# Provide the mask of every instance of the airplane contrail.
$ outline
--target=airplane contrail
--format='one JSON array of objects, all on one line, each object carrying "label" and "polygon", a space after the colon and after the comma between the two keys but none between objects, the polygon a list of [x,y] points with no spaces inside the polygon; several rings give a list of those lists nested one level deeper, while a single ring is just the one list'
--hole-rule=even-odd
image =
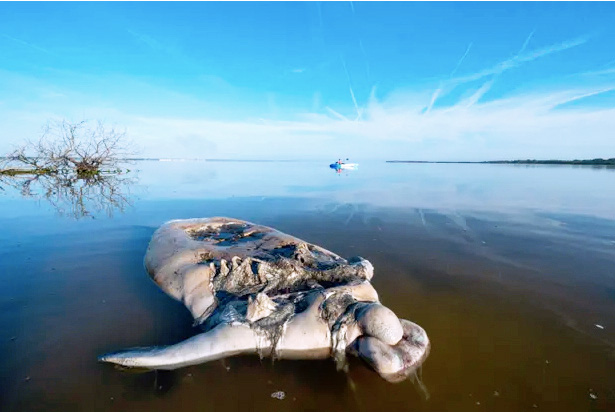
[{"label": "airplane contrail", "polygon": [[48,50],[31,43],[25,41],[5,34],[1,34],[1,36],[6,38],[14,42],[18,43],[36,50],[42,52],[46,54],[53,55],[55,56],[55,54]]},{"label": "airplane contrail", "polygon": [[519,52],[518,55],[520,55],[524,52],[528,45],[530,41],[534,34],[535,30],[533,30],[528,36],[526,39]]},{"label": "airplane contrail", "polygon": [[[449,75],[449,79],[451,79],[457,71],[468,54],[473,44],[474,43],[470,42],[461,58],[457,63],[455,67]],[[425,113],[429,113],[443,89],[443,84],[441,83],[439,87],[435,90],[432,96]]]},{"label": "airplane contrail", "polygon": [[342,63],[348,82],[349,89],[350,93],[355,109],[357,113],[357,121],[361,116],[361,112],[356,99],[355,96],[352,86],[350,77],[344,60],[342,56]]},{"label": "airplane contrail", "polygon": [[340,120],[349,121],[349,119],[333,109],[327,106],[326,109],[328,111],[334,116],[340,119]]},{"label": "airplane contrail", "polygon": [[467,47],[465,52],[451,73],[449,77],[452,77],[456,72],[468,54],[473,44],[471,41]]}]

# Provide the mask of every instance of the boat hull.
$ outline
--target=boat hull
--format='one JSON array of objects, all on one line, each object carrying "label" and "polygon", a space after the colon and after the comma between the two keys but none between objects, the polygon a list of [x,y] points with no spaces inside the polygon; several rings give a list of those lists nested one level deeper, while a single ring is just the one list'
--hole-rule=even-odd
[{"label": "boat hull", "polygon": [[358,168],[358,164],[356,163],[345,163],[341,164],[337,163],[334,163],[330,165],[330,168],[338,170],[342,169],[343,170],[350,170]]}]

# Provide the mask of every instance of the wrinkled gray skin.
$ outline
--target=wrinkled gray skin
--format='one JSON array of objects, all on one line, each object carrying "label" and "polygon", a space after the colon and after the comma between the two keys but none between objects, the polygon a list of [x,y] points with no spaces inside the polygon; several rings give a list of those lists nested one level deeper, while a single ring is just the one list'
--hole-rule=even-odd
[{"label": "wrinkled gray skin", "polygon": [[388,381],[398,382],[413,374],[427,357],[430,346],[426,333],[420,326],[397,317],[391,310],[379,303],[378,296],[370,281],[373,275],[371,262],[359,257],[346,260],[331,252],[270,228],[226,217],[169,221],[156,231],[149,245],[145,258],[146,271],[167,294],[184,303],[204,332],[174,345],[159,347],[129,349],[103,355],[98,360],[123,366],[153,369],[174,369],[241,354],[256,354],[281,359],[315,359],[333,357],[340,368],[345,368],[345,353],[359,356]]}]

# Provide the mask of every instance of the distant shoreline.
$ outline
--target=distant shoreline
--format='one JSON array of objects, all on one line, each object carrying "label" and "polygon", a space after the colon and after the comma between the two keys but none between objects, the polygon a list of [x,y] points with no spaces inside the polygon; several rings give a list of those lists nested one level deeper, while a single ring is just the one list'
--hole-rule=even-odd
[{"label": "distant shoreline", "polygon": [[[532,159],[520,160],[501,160],[479,161],[433,161],[411,160],[386,160],[385,163],[404,163],[427,164],[508,164],[531,165],[586,165],[615,166],[615,158],[602,159],[601,157],[596,159],[574,160],[536,160]],[[139,158],[119,158],[118,161],[125,161],[129,162],[134,161],[174,162],[200,161],[201,162],[230,162],[277,163],[281,162],[286,163],[294,163],[302,160],[291,160],[285,159],[281,160],[265,159],[222,159],[200,158],[150,158],[143,157]],[[4,172],[13,172],[16,170],[8,169]],[[7,160],[7,158],[0,156],[0,160]],[[312,162],[317,160],[308,160]]]},{"label": "distant shoreline", "polygon": [[282,159],[278,160],[270,159],[226,159],[204,158],[126,158],[124,159],[118,159],[125,161],[144,161],[167,162],[192,162],[196,161],[201,162],[252,162],[258,163],[288,162],[296,162],[301,160],[294,160]]},{"label": "distant shoreline", "polygon": [[426,161],[404,160],[388,160],[387,163],[418,163],[441,164],[511,164],[534,165],[592,165],[615,166],[615,158],[606,159],[598,158],[597,159],[583,160],[505,160],[483,161]]}]

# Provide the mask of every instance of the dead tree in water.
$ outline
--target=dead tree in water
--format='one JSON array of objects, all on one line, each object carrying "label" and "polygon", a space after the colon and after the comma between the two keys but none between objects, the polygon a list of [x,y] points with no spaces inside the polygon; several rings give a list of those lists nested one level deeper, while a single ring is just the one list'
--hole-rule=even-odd
[{"label": "dead tree in water", "polygon": [[126,145],[126,133],[118,131],[114,128],[107,128],[100,121],[93,125],[85,121],[74,123],[65,121],[49,123],[40,139],[36,142],[29,141],[18,147],[4,159],[6,164],[0,171],[4,175],[75,173],[78,177],[95,175],[104,170],[109,170],[117,167],[117,162],[129,155]]},{"label": "dead tree in water", "polygon": [[84,121],[77,123],[62,121],[48,124],[41,138],[35,142],[30,141],[18,147],[11,153],[0,160],[0,191],[5,191],[4,187],[16,190],[24,197],[44,199],[53,205],[60,214],[78,217],[92,216],[92,212],[106,212],[111,215],[114,210],[122,210],[130,204],[128,188],[136,180],[128,174],[129,170],[122,170],[119,166],[126,163],[126,157],[130,155],[127,149],[125,133],[106,127],[100,122],[91,124]]}]

